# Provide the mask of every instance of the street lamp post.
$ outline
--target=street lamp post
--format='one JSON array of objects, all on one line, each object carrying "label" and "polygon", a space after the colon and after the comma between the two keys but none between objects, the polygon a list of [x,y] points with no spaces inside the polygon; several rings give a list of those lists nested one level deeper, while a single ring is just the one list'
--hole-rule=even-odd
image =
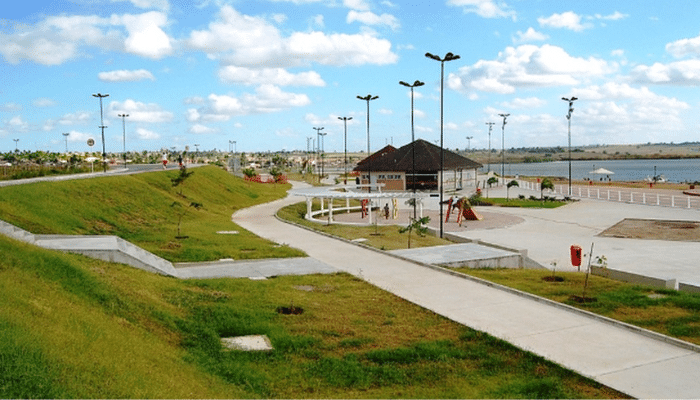
[{"label": "street lamp post", "polygon": [[[320,132],[325,128],[323,127],[313,127],[312,129],[316,130],[317,136],[316,140],[315,153],[316,153],[318,158],[320,158],[321,138],[321,134]],[[321,178],[319,174],[319,183],[321,182]]]},{"label": "street lamp post", "polygon": [[487,174],[490,173],[491,147],[491,138],[492,126],[496,123],[492,122],[485,122],[487,123],[485,124],[489,126],[488,137],[488,161]]},{"label": "street lamp post", "polygon": [[344,183],[347,184],[347,174],[348,176],[347,169],[347,122],[348,120],[352,120],[352,117],[338,117],[339,120],[343,120],[344,124],[344,172],[345,176]]},{"label": "street lamp post", "polygon": [[106,127],[103,122],[103,110],[102,99],[109,96],[109,94],[105,94],[97,93],[92,96],[99,98],[100,106],[100,111],[101,123],[99,127],[101,128],[101,134],[103,149],[103,154],[102,152],[103,160],[103,172],[107,173],[106,172],[107,167],[106,154],[106,148],[105,143],[104,130]]},{"label": "street lamp post", "polygon": [[444,113],[444,65],[445,61],[450,61],[459,59],[461,56],[448,52],[443,59],[430,53],[426,53],[425,56],[441,63],[441,80],[440,103],[440,159],[439,183],[440,193],[440,238],[443,238],[443,184],[444,162],[444,137],[443,133],[444,121],[443,117]]},{"label": "street lamp post", "polygon": [[471,151],[470,150],[470,140],[475,137],[471,136],[467,136],[466,138],[468,141],[468,145],[467,152]]},{"label": "street lamp post", "polygon": [[417,80],[412,84],[409,84],[403,81],[398,82],[402,85],[411,88],[411,128],[412,140],[411,144],[412,156],[412,185],[413,197],[414,219],[415,221],[417,218],[417,212],[416,210],[417,206],[416,193],[415,170],[415,145],[414,122],[414,88],[419,87],[424,85],[424,82]]},{"label": "street lamp post", "polygon": [[[367,105],[367,151],[368,159],[370,156],[370,109],[369,107],[370,101],[378,99],[378,96],[373,96],[369,94],[366,96],[356,96],[358,99],[366,101]],[[368,193],[371,193],[371,162],[372,161],[368,160]]]},{"label": "street lamp post", "polygon": [[571,98],[562,97],[562,100],[568,102],[568,113],[566,117],[568,121],[568,167],[569,171],[568,188],[568,196],[570,197],[572,194],[572,178],[571,155],[571,117],[574,110],[573,103],[577,98],[572,96]]},{"label": "street lamp post", "polygon": [[506,121],[507,117],[511,114],[507,114],[503,113],[504,114],[498,114],[503,118],[502,131],[502,162],[501,177],[503,180],[504,185],[505,183],[505,175],[504,171],[505,157],[504,134],[505,126],[507,122]]},{"label": "street lamp post", "polygon": [[18,143],[19,139],[13,139],[14,142],[15,140],[16,147],[16,151],[18,151]]},{"label": "street lamp post", "polygon": [[324,138],[327,134],[327,132],[320,132],[320,148],[321,168],[321,177],[325,176],[324,175],[324,144],[325,140]]},{"label": "street lamp post", "polygon": [[66,153],[68,153],[68,142],[67,144],[68,136],[71,134],[69,133],[62,133],[63,137],[64,135],[65,141]]},{"label": "street lamp post", "polygon": [[123,122],[123,149],[124,169],[128,168],[127,167],[127,160],[125,142],[126,138],[125,131],[125,118],[130,116],[128,115],[130,114],[118,114],[118,116],[122,118]]}]

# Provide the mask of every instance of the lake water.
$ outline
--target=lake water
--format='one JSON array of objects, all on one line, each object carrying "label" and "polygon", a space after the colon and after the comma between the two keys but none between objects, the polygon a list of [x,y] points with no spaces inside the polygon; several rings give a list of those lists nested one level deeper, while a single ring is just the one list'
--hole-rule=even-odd
[{"label": "lake water", "polygon": [[[598,175],[589,173],[597,168],[604,168],[613,172],[610,177],[614,181],[641,181],[649,177],[653,177],[656,169],[656,174],[665,176],[669,182],[691,182],[700,181],[700,159],[681,159],[677,160],[667,159],[657,159],[655,160],[644,160],[572,161],[572,179],[577,180],[588,178],[593,180],[606,179],[607,175]],[[504,164],[506,175],[568,177],[568,161],[558,161],[556,162],[532,163]],[[497,173],[501,174],[501,163],[492,163],[490,169]],[[482,171],[487,172],[486,164]]]}]

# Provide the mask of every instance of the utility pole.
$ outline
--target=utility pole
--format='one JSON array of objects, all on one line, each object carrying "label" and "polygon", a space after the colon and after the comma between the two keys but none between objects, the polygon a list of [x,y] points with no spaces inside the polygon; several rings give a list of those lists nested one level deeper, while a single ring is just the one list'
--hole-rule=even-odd
[{"label": "utility pole", "polygon": [[101,122],[99,128],[101,128],[101,134],[103,149],[103,154],[102,152],[103,160],[103,171],[105,174],[107,169],[106,152],[104,130],[106,127],[103,122],[103,110],[102,99],[109,96],[109,94],[105,94],[97,93],[92,96],[99,98],[100,106],[100,112]]}]

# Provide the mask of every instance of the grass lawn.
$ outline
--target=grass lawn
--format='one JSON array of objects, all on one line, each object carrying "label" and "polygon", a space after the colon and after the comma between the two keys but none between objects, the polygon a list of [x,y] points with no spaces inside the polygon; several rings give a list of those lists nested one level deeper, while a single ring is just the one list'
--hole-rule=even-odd
[{"label": "grass lawn", "polygon": [[[0,398],[456,398],[617,398],[623,395],[492,337],[459,325],[346,274],[278,277],[260,282],[246,279],[178,280],[77,255],[54,252],[0,237],[0,370]],[[221,350],[220,337],[266,333],[276,350],[262,354]],[[292,305],[305,311],[299,315],[277,314],[276,307]]]},{"label": "grass lawn", "polygon": [[596,302],[581,304],[569,299],[573,295],[582,296],[585,274],[570,272],[556,272],[556,276],[564,278],[563,282],[548,282],[541,279],[546,276],[552,276],[552,271],[518,269],[471,269],[461,268],[457,271],[474,276],[586,310],[637,326],[700,345],[700,295],[696,294],[636,285],[591,275],[585,297],[596,297]]},{"label": "grass lawn", "polygon": [[[406,249],[408,245],[408,233],[399,233],[399,226],[356,226],[337,224],[321,224],[303,219],[306,212],[306,203],[302,202],[287,206],[278,211],[278,216],[283,219],[322,232],[349,240],[367,239],[361,243],[382,250]],[[450,241],[430,235],[420,236],[413,232],[411,238],[411,248],[423,247],[452,244]],[[345,200],[336,200],[335,207],[345,207]],[[320,202],[314,201],[311,209],[320,210]]]},{"label": "grass lawn", "polygon": [[[231,221],[231,216],[236,210],[284,197],[290,185],[250,183],[234,176],[215,166],[208,166],[188,170],[194,173],[178,187],[172,187],[171,179],[178,177],[179,171],[162,171],[123,176],[109,176],[87,179],[56,182],[44,182],[0,188],[0,219],[37,234],[67,234],[116,235],[168,260],[175,262],[216,260],[224,258],[245,259],[302,256],[303,252],[284,246],[280,247],[245,230]],[[189,236],[185,239],[178,239],[178,224],[181,215],[181,236]],[[217,234],[218,231],[239,231],[237,235]],[[194,202],[203,204],[199,210],[189,206]]]},{"label": "grass lawn", "polygon": [[557,208],[569,204],[571,202],[554,200],[539,200],[512,198],[508,199],[504,198],[486,198],[482,197],[479,201],[497,206],[508,207],[537,208]]}]

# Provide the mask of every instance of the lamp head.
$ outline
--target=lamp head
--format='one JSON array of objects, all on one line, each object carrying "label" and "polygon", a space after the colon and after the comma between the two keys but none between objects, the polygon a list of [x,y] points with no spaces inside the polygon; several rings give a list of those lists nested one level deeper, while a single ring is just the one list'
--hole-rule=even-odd
[{"label": "lamp head", "polygon": [[419,87],[424,85],[425,83],[418,80],[416,80],[413,85],[415,87]]},{"label": "lamp head", "polygon": [[426,53],[425,56],[429,58],[433,59],[437,61],[442,61],[439,56],[434,55],[430,53]]}]

